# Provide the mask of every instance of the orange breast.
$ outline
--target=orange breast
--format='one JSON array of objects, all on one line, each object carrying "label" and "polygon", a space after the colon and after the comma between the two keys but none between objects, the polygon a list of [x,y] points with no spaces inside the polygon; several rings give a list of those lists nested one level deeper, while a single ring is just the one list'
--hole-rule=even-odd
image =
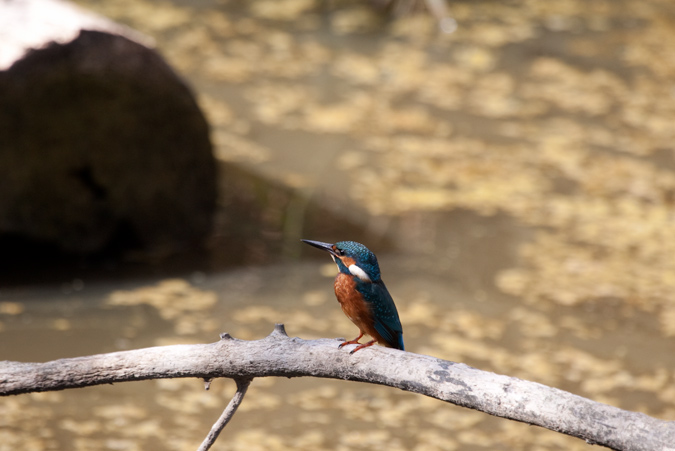
[{"label": "orange breast", "polygon": [[341,273],[336,277],[334,287],[336,296],[345,315],[363,332],[371,336],[381,344],[386,345],[384,341],[374,328],[373,314],[368,304],[362,300],[361,296],[356,289],[356,283],[353,276]]}]

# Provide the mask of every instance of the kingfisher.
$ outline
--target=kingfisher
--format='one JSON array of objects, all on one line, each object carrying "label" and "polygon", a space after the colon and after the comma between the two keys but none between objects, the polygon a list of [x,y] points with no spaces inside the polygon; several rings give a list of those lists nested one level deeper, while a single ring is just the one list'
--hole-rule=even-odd
[{"label": "kingfisher", "polygon": [[[338,349],[346,345],[355,344],[359,345],[350,354],[377,343],[387,347],[404,350],[401,324],[395,304],[384,283],[381,278],[378,262],[375,254],[362,244],[352,241],[341,241],[334,244],[302,239],[302,241],[317,248],[328,252],[337,266],[338,272],[334,282],[334,288],[336,296],[344,313],[361,331],[357,338],[341,343]],[[358,341],[365,335],[369,335],[373,340],[363,344]]]}]

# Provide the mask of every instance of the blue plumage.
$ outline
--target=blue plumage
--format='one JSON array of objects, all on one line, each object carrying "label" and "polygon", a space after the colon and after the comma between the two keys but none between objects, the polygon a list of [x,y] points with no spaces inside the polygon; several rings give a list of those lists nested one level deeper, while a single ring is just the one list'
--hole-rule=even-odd
[{"label": "blue plumage", "polygon": [[[344,252],[345,256],[354,260],[355,260],[355,264],[365,272],[373,282],[379,281],[381,277],[378,261],[374,253],[361,243],[350,241],[342,241],[335,244],[336,249]],[[340,271],[349,274],[349,271],[344,264],[340,267],[339,263]]]},{"label": "blue plumage", "polygon": [[362,294],[365,301],[369,303],[373,312],[374,326],[377,331],[382,337],[391,347],[404,350],[404,346],[402,334],[402,327],[395,304],[392,298],[383,282],[380,280],[377,282],[369,283],[357,282],[357,290]]},{"label": "blue plumage", "polygon": [[[335,292],[344,312],[360,329],[361,335],[353,340],[343,343],[340,347],[346,344],[360,344],[353,352],[378,342],[383,345],[397,349],[404,350],[401,324],[395,304],[384,283],[381,278],[379,266],[376,256],[365,245],[352,241],[343,241],[332,244],[307,240],[301,240],[311,245],[329,252],[337,265],[339,272],[335,282]],[[365,333],[375,338],[371,342],[361,345],[358,341]]]}]

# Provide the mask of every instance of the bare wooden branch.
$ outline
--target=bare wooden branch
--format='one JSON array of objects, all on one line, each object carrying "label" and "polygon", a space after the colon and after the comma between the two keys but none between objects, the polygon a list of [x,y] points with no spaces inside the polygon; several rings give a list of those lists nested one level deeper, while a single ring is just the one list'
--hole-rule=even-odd
[{"label": "bare wooden branch", "polygon": [[375,347],[350,355],[348,349],[338,350],[336,339],[305,340],[287,337],[282,325],[277,325],[272,334],[264,339],[255,341],[237,340],[224,333],[219,342],[209,344],[165,346],[38,363],[0,362],[0,395],[56,390],[127,381],[179,377],[247,379],[272,376],[293,377],[307,376],[357,381],[385,385],[428,396],[497,416],[547,428],[616,450],[635,451],[675,451],[675,422],[656,419],[640,413],[627,411],[536,383],[483,371],[458,363],[382,347]]},{"label": "bare wooden branch", "polygon": [[222,430],[230,420],[243,400],[252,379],[235,379],[237,390],[232,399],[210,431],[198,449],[198,451],[208,451],[215,442]]}]

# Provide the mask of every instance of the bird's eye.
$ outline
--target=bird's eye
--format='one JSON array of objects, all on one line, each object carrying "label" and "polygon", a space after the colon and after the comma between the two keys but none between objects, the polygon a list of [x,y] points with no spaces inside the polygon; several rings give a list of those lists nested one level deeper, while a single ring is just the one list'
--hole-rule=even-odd
[{"label": "bird's eye", "polygon": [[336,254],[339,256],[344,256],[345,254],[344,250],[338,249],[336,249]]}]

